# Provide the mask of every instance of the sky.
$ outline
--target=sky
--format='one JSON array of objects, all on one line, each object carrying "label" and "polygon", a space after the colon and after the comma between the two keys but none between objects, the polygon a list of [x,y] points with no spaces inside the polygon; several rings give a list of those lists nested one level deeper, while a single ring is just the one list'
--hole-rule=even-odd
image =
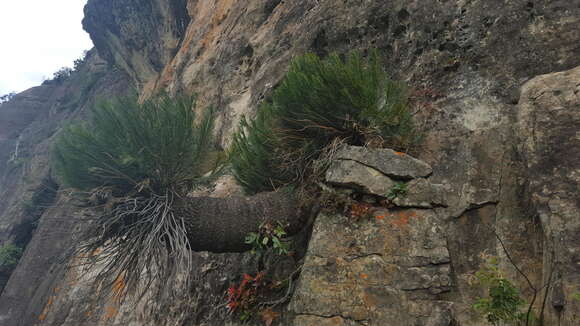
[{"label": "sky", "polygon": [[65,66],[72,67],[74,60],[81,57],[84,50],[88,50],[93,47],[92,43],[88,35],[82,28],[81,21],[83,17],[83,8],[87,0],[0,0],[0,95],[12,92],[20,92],[34,86],[40,85],[44,79],[51,78],[54,72]]}]

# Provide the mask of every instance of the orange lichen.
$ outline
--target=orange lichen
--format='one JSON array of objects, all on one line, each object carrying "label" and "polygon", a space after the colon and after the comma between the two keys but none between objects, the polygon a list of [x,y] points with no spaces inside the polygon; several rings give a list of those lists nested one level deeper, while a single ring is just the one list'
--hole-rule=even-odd
[{"label": "orange lichen", "polygon": [[402,156],[407,155],[405,153],[401,152],[395,151],[395,154],[399,156]]},{"label": "orange lichen", "polygon": [[364,273],[360,273],[360,278],[365,280],[368,279],[368,274]]},{"label": "orange lichen", "polygon": [[118,302],[120,302],[125,292],[126,284],[123,275],[119,275],[115,280],[112,287],[112,292],[114,299]]},{"label": "orange lichen", "polygon": [[416,218],[417,216],[416,212],[412,210],[403,210],[395,213],[396,219],[391,221],[391,225],[392,224],[399,227],[403,227],[408,225],[410,219],[412,218]]},{"label": "orange lichen", "polygon": [[375,218],[379,220],[381,220],[385,218],[387,216],[380,214],[382,215],[375,215]]},{"label": "orange lichen", "polygon": [[117,308],[113,306],[108,306],[105,308],[105,312],[104,319],[106,320],[115,318],[119,311],[118,308]]},{"label": "orange lichen", "polygon": [[44,307],[42,312],[39,316],[38,318],[40,321],[44,321],[46,318],[49,312],[50,308],[53,303],[55,299],[55,296],[50,296],[47,301],[46,305]]}]

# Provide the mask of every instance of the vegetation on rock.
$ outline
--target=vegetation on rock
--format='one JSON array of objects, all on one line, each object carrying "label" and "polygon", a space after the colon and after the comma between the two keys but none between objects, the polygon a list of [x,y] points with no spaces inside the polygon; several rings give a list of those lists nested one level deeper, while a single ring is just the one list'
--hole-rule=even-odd
[{"label": "vegetation on rock", "polygon": [[[70,126],[64,129],[57,141],[53,153],[54,168],[61,181],[79,195],[82,204],[89,207],[91,218],[81,239],[82,245],[76,250],[77,256],[86,257],[88,266],[99,269],[96,285],[107,285],[122,280],[123,287],[113,287],[115,296],[123,296],[128,293],[143,293],[155,282],[180,281],[178,275],[191,275],[191,250],[204,250],[220,252],[249,250],[244,238],[249,232],[258,231],[261,224],[267,219],[297,226],[299,222],[292,196],[270,193],[250,198],[226,198],[188,197],[188,193],[195,187],[209,180],[213,175],[204,162],[211,147],[212,115],[210,111],[198,120],[193,109],[195,102],[193,98],[170,99],[167,95],[139,104],[133,97],[100,104],[93,112],[90,122]],[[178,291],[178,286],[159,287],[159,291]]]},{"label": "vegetation on rock", "polygon": [[23,252],[21,248],[11,243],[6,243],[0,247],[0,268],[4,267],[5,268],[11,268],[16,266]]},{"label": "vegetation on rock", "polygon": [[502,325],[512,323],[523,322],[528,319],[527,314],[522,311],[526,303],[521,297],[519,291],[509,280],[504,277],[499,268],[497,259],[491,256],[487,262],[475,275],[477,283],[485,287],[489,295],[478,299],[473,307],[487,319],[487,321],[493,325]]},{"label": "vegetation on rock", "polygon": [[344,60],[337,54],[332,54],[325,59],[309,54],[296,58],[292,63],[289,71],[279,87],[274,91],[271,100],[262,105],[255,120],[250,122],[242,118],[239,132],[235,135],[230,155],[235,176],[250,194],[300,183],[314,172],[313,162],[321,156],[327,146],[338,139],[342,142],[354,145],[370,144],[400,148],[406,148],[416,141],[417,136],[407,102],[407,93],[404,85],[389,78],[382,68],[378,54],[373,51],[367,60],[357,53],[352,53]]}]

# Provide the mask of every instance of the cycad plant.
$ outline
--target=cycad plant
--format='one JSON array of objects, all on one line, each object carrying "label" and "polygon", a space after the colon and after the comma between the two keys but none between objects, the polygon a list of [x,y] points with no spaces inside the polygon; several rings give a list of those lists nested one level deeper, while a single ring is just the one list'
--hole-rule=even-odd
[{"label": "cycad plant", "polygon": [[273,93],[270,101],[262,105],[253,123],[242,120],[239,131],[235,136],[230,155],[235,175],[241,184],[251,193],[273,189],[284,185],[300,183],[309,177],[310,163],[317,159],[328,145],[338,139],[342,142],[354,145],[362,145],[373,142],[401,149],[411,145],[418,139],[409,108],[406,88],[402,83],[391,80],[381,66],[379,54],[372,50],[367,60],[358,53],[352,53],[343,60],[337,53],[322,59],[313,54],[307,54],[294,59],[286,76]]},{"label": "cycad plant", "polygon": [[[184,197],[192,185],[204,180],[203,161],[211,147],[212,116],[210,111],[197,121],[194,109],[195,101],[190,97],[174,99],[167,96],[162,96],[140,104],[132,97],[99,104],[93,111],[89,122],[70,126],[64,129],[58,138],[53,153],[54,168],[62,183],[76,190],[81,196],[85,204],[92,208],[91,213],[94,217],[86,228],[82,244],[77,251],[78,257],[87,257],[90,267],[98,267],[97,285],[110,285],[116,297],[129,293],[144,293],[155,280],[176,279],[178,274],[188,275],[191,265],[190,245],[184,219],[175,213],[174,203]],[[95,251],[102,254],[92,256]]]},{"label": "cycad plant", "polygon": [[206,114],[200,124],[195,124],[196,117],[192,107],[195,102],[193,98],[172,99],[167,96],[162,96],[139,105],[134,98],[125,98],[102,103],[93,110],[91,122],[69,126],[64,130],[55,147],[54,160],[57,173],[65,184],[79,190],[92,191],[99,188],[111,193],[114,197],[137,193],[141,195],[148,194],[164,195],[169,192],[179,192],[198,180],[205,171],[200,170],[204,158],[210,149],[210,140],[212,124],[211,114]]}]

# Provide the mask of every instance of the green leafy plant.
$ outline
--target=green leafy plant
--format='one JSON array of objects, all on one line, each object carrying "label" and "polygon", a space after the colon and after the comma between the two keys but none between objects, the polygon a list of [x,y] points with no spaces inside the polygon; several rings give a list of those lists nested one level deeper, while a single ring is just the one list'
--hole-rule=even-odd
[{"label": "green leafy plant", "polygon": [[407,184],[403,182],[397,182],[389,191],[387,195],[387,199],[391,201],[397,198],[403,197],[406,196],[408,190],[407,189]]},{"label": "green leafy plant", "polygon": [[1,246],[0,247],[0,267],[11,268],[17,265],[20,258],[23,252],[21,248],[9,242]]},{"label": "green leafy plant", "polygon": [[206,153],[211,149],[210,142],[212,123],[212,114],[207,114],[200,124],[195,124],[195,114],[192,108],[195,102],[193,98],[171,99],[165,95],[157,99],[138,104],[135,98],[124,98],[109,102],[102,103],[93,110],[91,122],[69,126],[63,131],[56,144],[53,157],[57,173],[65,184],[76,189],[89,191],[100,188],[107,188],[113,196],[124,196],[131,193],[164,195],[168,192],[177,192],[200,180],[206,171],[199,171]]},{"label": "green leafy plant", "polygon": [[[89,226],[77,253],[79,257],[87,257],[87,264],[104,264],[97,277],[96,284],[111,284],[113,280],[123,279],[122,295],[128,292],[147,291],[154,280],[165,282],[180,275],[188,275],[191,264],[190,244],[185,223],[175,210],[175,201],[186,196],[191,187],[207,179],[204,161],[207,152],[211,150],[212,111],[196,120],[194,97],[173,98],[162,96],[139,104],[135,98],[126,98],[102,103],[93,110],[90,121],[65,128],[58,138],[53,153],[53,164],[60,181],[71,188],[96,215]],[[91,254],[98,251],[105,252],[104,258],[96,258]],[[161,292],[165,287],[158,287]]]},{"label": "green leafy plant", "polygon": [[402,148],[409,146],[417,140],[417,133],[413,125],[407,99],[407,90],[403,84],[391,80],[383,70],[376,50],[366,60],[359,53],[352,53],[343,60],[337,53],[322,59],[313,54],[307,54],[294,59],[285,78],[273,93],[270,101],[263,103],[254,121],[250,123],[243,119],[240,125],[240,131],[235,135],[230,155],[235,176],[242,185],[251,193],[275,189],[290,184],[300,184],[314,174],[311,162],[319,158],[325,147],[338,139],[347,144],[360,145],[370,143]]},{"label": "green leafy plant", "polygon": [[286,233],[283,225],[279,223],[274,225],[272,222],[265,222],[260,227],[260,232],[251,232],[246,236],[245,243],[252,247],[252,253],[257,254],[255,253],[261,254],[267,250],[272,249],[276,253],[280,255],[287,255],[289,252],[289,244],[284,239]]},{"label": "green leafy plant", "polygon": [[497,258],[493,257],[488,257],[487,262],[475,275],[476,283],[486,288],[488,294],[485,298],[480,298],[473,304],[473,308],[485,317],[490,324],[497,325],[502,325],[505,323],[516,323],[525,321],[527,318],[526,314],[522,310],[526,303],[521,297],[519,291],[509,280],[504,277],[499,268]]}]

